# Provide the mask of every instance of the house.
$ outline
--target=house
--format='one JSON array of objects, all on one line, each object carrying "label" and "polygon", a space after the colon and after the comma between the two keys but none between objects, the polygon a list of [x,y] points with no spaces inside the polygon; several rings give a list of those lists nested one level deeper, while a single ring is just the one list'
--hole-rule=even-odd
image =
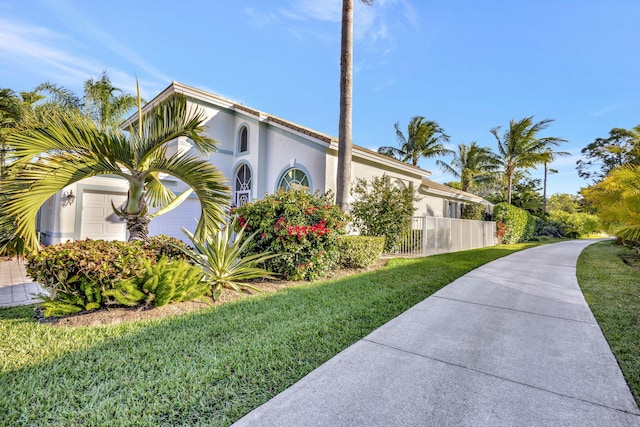
[{"label": "house", "polygon": [[[259,198],[280,188],[288,188],[295,184],[304,185],[312,191],[325,192],[336,188],[338,139],[334,137],[187,85],[173,82],[144,107],[149,108],[156,103],[176,93],[185,94],[192,105],[204,110],[206,114],[206,133],[220,143],[217,152],[210,155],[209,160],[227,176],[232,190],[232,204],[237,205]],[[113,213],[111,203],[119,207],[126,198],[126,181],[110,177],[94,177],[80,182],[55,195],[42,207],[38,225],[42,243],[49,244],[85,238],[110,240],[127,238],[125,226]],[[368,179],[385,174],[391,177],[395,185],[405,187],[414,186],[420,197],[415,215],[459,218],[463,203],[489,203],[478,197],[429,180],[430,172],[399,161],[362,147],[353,145],[352,177]],[[182,238],[181,226],[193,231],[197,221],[199,203],[194,194],[176,208],[150,222],[150,235],[163,234]],[[193,148],[186,138],[179,138],[168,146],[168,155],[178,152],[187,152]],[[168,176],[163,181],[178,195],[187,189],[183,183]]]}]

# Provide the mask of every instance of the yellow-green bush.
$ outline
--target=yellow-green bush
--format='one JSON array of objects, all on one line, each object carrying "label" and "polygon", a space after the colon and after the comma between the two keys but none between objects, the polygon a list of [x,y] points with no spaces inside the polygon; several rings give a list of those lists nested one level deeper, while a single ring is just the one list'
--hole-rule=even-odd
[{"label": "yellow-green bush", "polygon": [[385,237],[381,236],[357,236],[344,236],[340,238],[338,246],[340,251],[339,263],[342,267],[349,268],[364,268],[372,265],[381,257],[385,243]]}]

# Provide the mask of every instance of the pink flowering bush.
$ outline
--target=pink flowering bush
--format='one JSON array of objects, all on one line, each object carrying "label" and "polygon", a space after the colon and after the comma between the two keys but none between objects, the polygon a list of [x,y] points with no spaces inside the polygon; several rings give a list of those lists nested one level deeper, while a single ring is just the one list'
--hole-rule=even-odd
[{"label": "pink flowering bush", "polygon": [[274,194],[235,209],[233,213],[237,218],[237,227],[246,226],[247,234],[256,233],[247,254],[269,252],[280,255],[266,261],[266,269],[279,274],[287,280],[313,280],[324,275],[336,266],[339,256],[337,240],[344,232],[348,217],[334,204],[332,193],[312,194],[307,191],[301,189],[285,191],[281,190]]}]

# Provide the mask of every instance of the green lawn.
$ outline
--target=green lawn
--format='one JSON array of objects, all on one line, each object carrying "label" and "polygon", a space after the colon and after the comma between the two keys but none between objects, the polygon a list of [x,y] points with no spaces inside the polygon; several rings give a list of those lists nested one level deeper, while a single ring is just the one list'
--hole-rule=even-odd
[{"label": "green lawn", "polygon": [[632,250],[613,245],[611,241],[605,241],[587,247],[579,257],[577,271],[577,277],[586,299],[600,326],[618,362],[639,406],[640,406],[640,270],[625,264],[619,256],[634,254]]},{"label": "green lawn", "polygon": [[380,270],[241,300],[199,312],[161,320],[95,327],[61,328],[35,322],[31,307],[0,310],[0,420],[6,425],[228,425],[289,386],[340,351],[465,273],[487,262],[535,244],[521,244],[482,249],[418,259],[392,259],[388,266]]}]

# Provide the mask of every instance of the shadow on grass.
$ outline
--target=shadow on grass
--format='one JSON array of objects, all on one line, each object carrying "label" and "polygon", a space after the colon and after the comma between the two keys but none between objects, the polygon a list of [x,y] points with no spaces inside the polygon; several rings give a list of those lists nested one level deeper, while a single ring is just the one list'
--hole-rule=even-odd
[{"label": "shadow on grass", "polygon": [[331,357],[465,273],[488,262],[535,244],[488,248],[416,259],[392,259],[384,269],[320,283],[307,285],[238,301],[199,312],[162,320],[88,328],[54,328],[36,323],[25,307],[0,311],[0,336],[11,337],[12,347],[2,348],[3,358],[12,357],[3,362],[0,379],[0,418],[9,425],[228,425],[288,387]]}]

